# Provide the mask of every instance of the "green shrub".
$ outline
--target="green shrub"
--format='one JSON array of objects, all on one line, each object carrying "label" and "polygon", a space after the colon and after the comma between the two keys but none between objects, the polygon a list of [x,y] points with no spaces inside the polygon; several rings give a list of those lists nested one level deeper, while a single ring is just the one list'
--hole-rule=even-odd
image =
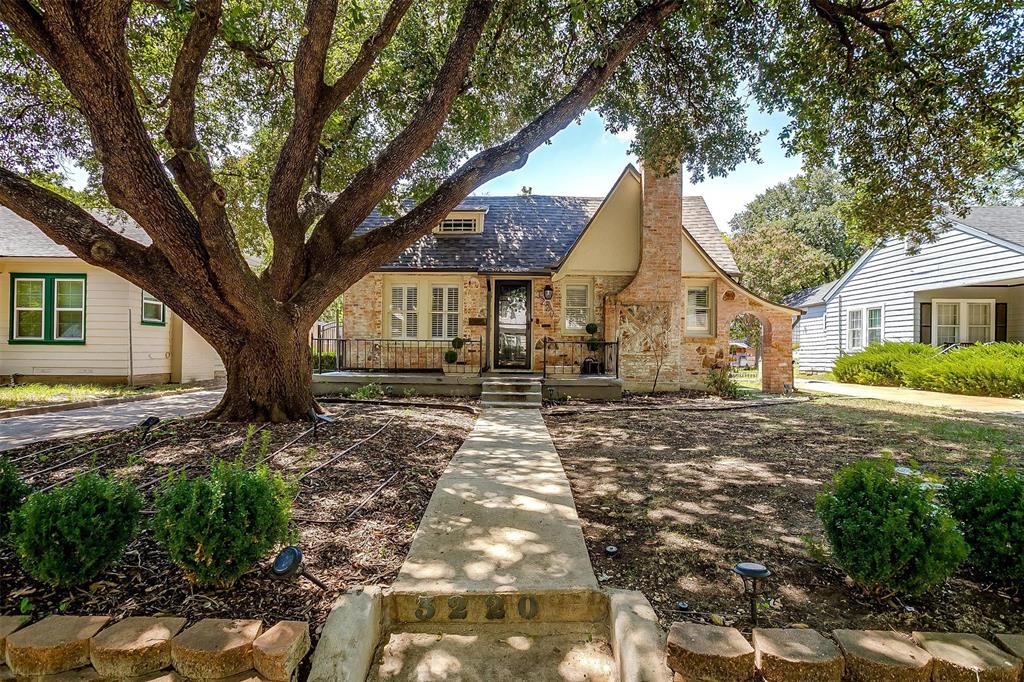
[{"label": "green shrub", "polygon": [[455,337],[451,339],[450,344],[453,349],[458,350],[462,348],[465,344],[465,340],[460,337]]},{"label": "green shrub", "polygon": [[731,366],[713,366],[709,370],[705,378],[705,384],[709,393],[718,396],[728,398],[736,398],[739,394],[739,386],[733,378]]},{"label": "green shrub", "polygon": [[817,497],[817,508],[834,561],[858,583],[876,596],[892,593],[919,594],[946,580],[967,556],[967,545],[957,529],[955,520],[943,509],[933,503],[933,490],[923,487],[915,477],[897,476],[892,460],[864,460],[843,468]]},{"label": "green shrub", "polygon": [[314,370],[333,371],[338,369],[336,352],[326,352],[316,353],[314,350],[311,357],[312,366]]},{"label": "green shrub", "polygon": [[247,471],[240,462],[232,463],[216,461],[209,476],[189,479],[183,475],[171,477],[156,495],[153,527],[156,538],[168,553],[173,562],[184,569],[188,578],[200,585],[229,586],[277,545],[289,539],[293,488],[264,465]]},{"label": "green shrub", "polygon": [[1020,584],[1024,581],[1024,475],[1017,470],[1007,469],[994,465],[985,472],[950,483],[944,493],[945,500],[952,514],[958,521],[970,549],[968,562],[975,575],[1001,582]]},{"label": "green shrub", "polygon": [[455,364],[458,360],[458,355],[457,351],[449,349],[445,352],[443,357],[446,364]]},{"label": "green shrub", "polygon": [[0,457],[0,541],[6,536],[10,529],[10,514],[20,507],[24,499],[30,491],[29,487],[23,483],[19,476],[18,471],[11,461],[5,457]]},{"label": "green shrub", "polygon": [[11,540],[26,572],[39,581],[54,585],[71,586],[87,582],[118,559],[136,533],[142,501],[136,489],[130,482],[101,477],[95,474],[86,474],[65,485],[46,492],[32,493],[12,516]]},{"label": "green shrub", "polygon": [[935,355],[938,351],[935,347],[917,343],[886,342],[879,344],[873,344],[858,353],[840,356],[835,362],[832,373],[836,380],[840,382],[887,386],[903,386],[905,368],[909,363]]},{"label": "green shrub", "polygon": [[362,386],[351,392],[350,397],[360,400],[378,400],[385,397],[385,391],[377,384],[371,382]]},{"label": "green shrub", "polygon": [[904,370],[904,385],[916,389],[971,395],[1010,397],[1024,393],[1024,343],[994,343],[986,345],[973,345],[950,350],[940,355],[934,355],[925,362],[909,363]]}]

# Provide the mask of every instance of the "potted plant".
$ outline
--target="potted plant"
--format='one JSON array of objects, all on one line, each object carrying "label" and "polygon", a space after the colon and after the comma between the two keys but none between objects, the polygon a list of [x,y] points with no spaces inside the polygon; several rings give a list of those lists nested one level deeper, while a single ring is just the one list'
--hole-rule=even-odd
[{"label": "potted plant", "polygon": [[[598,325],[592,322],[587,324],[585,328],[586,332],[592,336],[586,341],[586,346],[589,351],[595,354],[603,348],[603,341],[596,337],[598,329]],[[603,373],[603,361],[595,357],[588,357],[583,363],[580,373],[585,374],[599,374]]]},{"label": "potted plant", "polygon": [[459,352],[465,345],[465,340],[460,337],[454,337],[450,342],[450,347],[443,355],[443,362],[442,369],[445,374],[471,374],[479,371],[479,364],[472,365],[466,360],[459,360]]}]

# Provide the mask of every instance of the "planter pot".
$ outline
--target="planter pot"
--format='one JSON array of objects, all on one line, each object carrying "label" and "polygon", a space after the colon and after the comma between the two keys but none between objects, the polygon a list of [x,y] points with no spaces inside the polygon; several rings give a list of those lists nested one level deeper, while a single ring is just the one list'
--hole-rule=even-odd
[{"label": "planter pot", "polygon": [[462,363],[442,363],[442,370],[445,375],[468,375],[480,373],[480,369],[479,365],[473,364],[473,365]]},{"label": "planter pot", "polygon": [[549,374],[556,376],[561,375],[580,375],[580,365],[551,365],[549,369]]}]

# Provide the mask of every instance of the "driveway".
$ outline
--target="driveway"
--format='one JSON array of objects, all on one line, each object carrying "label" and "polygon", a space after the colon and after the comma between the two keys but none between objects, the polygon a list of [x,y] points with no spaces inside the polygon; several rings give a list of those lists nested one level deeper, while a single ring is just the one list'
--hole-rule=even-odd
[{"label": "driveway", "polygon": [[223,388],[172,394],[153,399],[50,413],[4,419],[0,420],[0,451],[21,447],[36,441],[79,435],[94,432],[133,426],[148,416],[154,415],[166,418],[201,413],[215,407],[223,392]]},{"label": "driveway", "polygon": [[812,379],[797,379],[795,383],[798,390],[820,392],[853,397],[874,399],[932,407],[966,411],[979,413],[1005,415],[1024,417],[1024,400],[975,396],[970,396],[924,391],[898,387],[884,387],[842,383]]}]

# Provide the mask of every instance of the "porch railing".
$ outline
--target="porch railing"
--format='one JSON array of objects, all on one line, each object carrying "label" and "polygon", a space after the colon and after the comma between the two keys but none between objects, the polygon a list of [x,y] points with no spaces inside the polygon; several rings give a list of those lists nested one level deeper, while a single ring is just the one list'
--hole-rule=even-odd
[{"label": "porch railing", "polygon": [[[462,347],[455,350],[449,340],[379,339],[352,339],[312,338],[311,345],[313,372],[318,373],[341,371],[395,372],[444,372],[450,374],[480,374],[483,354],[481,338],[464,338]],[[445,357],[448,351],[455,351],[457,357],[454,363],[448,363]]]},{"label": "porch railing", "polygon": [[619,376],[619,343],[595,340],[575,341],[544,339],[543,344],[543,377],[582,376]]}]

